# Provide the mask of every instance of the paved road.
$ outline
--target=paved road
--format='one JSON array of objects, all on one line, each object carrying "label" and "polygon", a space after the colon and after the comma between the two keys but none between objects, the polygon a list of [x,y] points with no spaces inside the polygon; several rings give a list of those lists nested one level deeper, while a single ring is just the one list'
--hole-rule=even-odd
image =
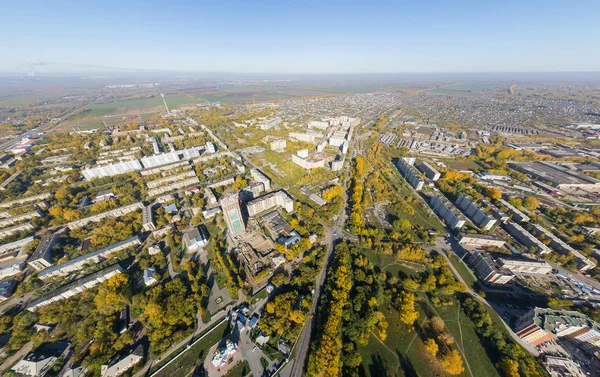
[{"label": "paved road", "polygon": [[[457,279],[464,284],[468,292],[476,299],[493,310],[495,311],[493,307],[486,300],[480,296],[466,283],[450,261],[446,254],[450,251],[452,251],[448,245],[441,246],[443,243],[443,238],[437,238],[436,241],[436,249],[442,249],[437,251],[444,251],[440,253],[446,260],[448,266],[454,274]],[[523,346],[526,350],[532,354],[537,357],[539,353],[533,346],[519,338],[510,327],[510,326],[503,321],[501,321],[504,326],[514,341]]]},{"label": "paved road", "polygon": [[[319,302],[320,296],[325,280],[326,274],[329,264],[334,246],[336,242],[344,238],[342,231],[346,220],[346,209],[348,202],[347,188],[348,180],[344,180],[344,187],[343,198],[345,204],[334,226],[330,228],[325,227],[326,231],[325,242],[327,246],[327,250],[323,265],[317,279],[314,291],[314,297],[307,321],[295,345],[296,356],[294,357],[293,364],[290,375],[292,377],[302,377],[310,344],[311,334],[315,325],[315,316],[317,305]],[[346,168],[345,177],[349,176],[350,163],[348,163]]]},{"label": "paved road", "polygon": [[[0,144],[0,149],[7,150],[13,148],[22,138],[35,135],[36,134],[43,131],[46,128],[54,124],[52,121],[47,121],[39,126],[28,131]],[[61,119],[64,120],[74,115],[81,110],[85,109],[88,106],[95,103],[100,100],[103,96],[99,96],[92,101],[67,113],[60,116]]]}]

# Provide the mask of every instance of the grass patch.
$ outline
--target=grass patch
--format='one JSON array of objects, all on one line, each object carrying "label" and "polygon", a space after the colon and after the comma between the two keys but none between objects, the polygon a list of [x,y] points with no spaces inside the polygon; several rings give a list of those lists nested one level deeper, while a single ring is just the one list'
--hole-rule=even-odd
[{"label": "grass patch", "polygon": [[176,351],[169,360],[164,360],[162,364],[156,366],[153,371],[157,370],[178,355],[182,353],[177,359],[158,373],[155,377],[186,377],[197,365],[201,365],[206,357],[209,349],[223,338],[230,331],[228,322],[224,322],[209,331],[206,336],[191,347],[186,349],[187,346],[183,346],[180,350]]},{"label": "grass patch", "polygon": [[226,375],[225,373],[225,377],[241,377],[245,376],[250,373],[250,369],[249,365],[247,361],[243,361],[234,366]]},{"label": "grass patch", "polygon": [[477,289],[478,287],[477,279],[473,275],[472,271],[454,254],[452,254],[448,257],[451,263],[461,276],[465,283],[469,285],[472,289]]},{"label": "grass patch", "polygon": [[475,376],[480,376],[499,377],[498,372],[487,355],[486,350],[481,344],[475,331],[472,321],[456,306],[445,306],[437,309],[436,310],[444,320],[448,329],[454,338],[456,342],[462,349],[472,371]]}]

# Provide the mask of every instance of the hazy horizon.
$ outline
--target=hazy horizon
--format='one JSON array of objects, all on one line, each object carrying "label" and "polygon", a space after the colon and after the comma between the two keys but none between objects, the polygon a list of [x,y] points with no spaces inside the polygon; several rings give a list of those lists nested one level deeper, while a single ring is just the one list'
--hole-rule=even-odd
[{"label": "hazy horizon", "polygon": [[88,71],[92,69],[144,71],[243,73],[301,73],[316,74],[518,72],[599,72],[600,50],[592,48],[600,38],[596,25],[600,2],[590,1],[567,3],[560,1],[543,1],[490,3],[463,0],[448,2],[407,3],[384,1],[374,3],[348,2],[257,3],[233,2],[227,8],[215,3],[200,4],[177,1],[166,4],[159,1],[82,3],[35,1],[4,6],[0,21],[0,32],[9,37],[0,43],[0,72],[11,73]]}]

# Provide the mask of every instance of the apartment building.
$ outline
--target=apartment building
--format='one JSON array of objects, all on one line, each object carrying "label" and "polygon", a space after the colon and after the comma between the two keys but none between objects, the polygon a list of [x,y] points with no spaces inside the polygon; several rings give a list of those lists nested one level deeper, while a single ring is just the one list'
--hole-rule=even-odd
[{"label": "apartment building", "polygon": [[489,254],[485,252],[475,251],[470,253],[469,262],[472,265],[480,279],[484,282],[491,285],[503,285],[514,279],[514,274],[510,271],[499,266],[497,264]]},{"label": "apartment building", "polygon": [[405,179],[414,189],[418,191],[422,189],[424,185],[424,181],[421,177],[419,172],[414,168],[410,162],[414,164],[414,160],[407,160],[403,158],[399,158],[397,163],[397,167],[399,171]]},{"label": "apartment building", "polygon": [[489,230],[496,224],[497,220],[493,218],[479,208],[477,206],[471,199],[461,194],[456,201],[456,205],[466,216],[472,220],[474,224],[484,230]]},{"label": "apartment building", "polygon": [[26,309],[30,311],[34,311],[43,306],[50,304],[54,302],[63,300],[90,289],[114,276],[123,272],[123,269],[118,263],[109,267],[74,281],[73,282],[61,287],[54,291],[30,302],[27,306]]},{"label": "apartment building", "polygon": [[254,216],[259,213],[263,212],[276,207],[280,207],[286,210],[288,213],[294,211],[293,200],[285,191],[281,190],[276,192],[265,195],[251,201],[247,205],[248,213],[250,216]]},{"label": "apartment building", "polygon": [[513,221],[508,221],[504,226],[504,227],[510,235],[522,244],[528,248],[533,247],[535,251],[541,254],[545,254],[553,251],[547,246],[518,224]]},{"label": "apartment building", "polygon": [[529,260],[519,259],[514,259],[498,258],[497,262],[500,266],[509,270],[513,273],[526,274],[549,274],[552,270],[552,266],[544,261]]},{"label": "apartment building", "polygon": [[53,262],[51,255],[52,248],[58,240],[59,234],[56,232],[44,237],[43,237],[28,261],[28,264],[37,271],[41,271],[51,266]]},{"label": "apartment building", "polygon": [[461,213],[454,209],[452,204],[444,197],[440,194],[441,195],[434,195],[430,200],[430,205],[434,211],[440,218],[444,220],[447,226],[451,229],[461,229],[466,222],[466,220]]},{"label": "apartment building", "polygon": [[418,165],[418,168],[425,176],[433,181],[437,181],[441,176],[440,172],[433,168],[430,164],[426,162],[423,162]]},{"label": "apartment building", "polygon": [[458,237],[458,243],[464,246],[469,247],[485,248],[488,247],[504,247],[505,241],[501,239],[494,236],[485,235],[479,234],[470,234],[460,233]]},{"label": "apartment building", "polygon": [[103,260],[109,259],[111,256],[120,251],[141,244],[140,238],[136,235],[125,240],[121,241],[100,249],[75,258],[63,263],[61,263],[43,270],[38,274],[38,278],[43,280],[59,276],[65,276],[73,272],[77,272],[85,267],[94,263],[98,263]]}]

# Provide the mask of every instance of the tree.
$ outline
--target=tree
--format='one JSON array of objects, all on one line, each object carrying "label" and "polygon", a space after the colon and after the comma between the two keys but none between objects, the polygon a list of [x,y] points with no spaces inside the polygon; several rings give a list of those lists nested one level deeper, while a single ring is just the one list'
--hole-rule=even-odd
[{"label": "tree", "polygon": [[419,316],[419,312],[415,311],[415,297],[413,293],[402,292],[400,295],[399,301],[400,321],[408,326],[412,327]]},{"label": "tree", "polygon": [[333,200],[334,198],[342,196],[343,192],[343,187],[338,185],[335,185],[323,191],[322,196],[323,199],[329,201]]},{"label": "tree", "polygon": [[532,196],[527,196],[523,201],[523,206],[529,210],[534,210],[539,206],[540,202],[538,199]]},{"label": "tree", "polygon": [[519,370],[519,366],[517,362],[513,360],[508,358],[504,358],[500,363],[500,368],[506,377],[520,377]]},{"label": "tree", "polygon": [[426,339],[425,342],[424,341],[426,351],[432,356],[434,357],[437,355],[439,348],[438,344],[436,343],[434,339],[430,338],[428,339]]},{"label": "tree", "polygon": [[462,358],[459,353],[456,349],[452,349],[440,358],[440,363],[447,373],[454,375],[458,375],[464,372],[463,362]]},{"label": "tree", "polygon": [[502,194],[500,190],[496,188],[492,187],[485,189],[485,196],[486,196],[491,199],[500,199],[502,196]]}]

